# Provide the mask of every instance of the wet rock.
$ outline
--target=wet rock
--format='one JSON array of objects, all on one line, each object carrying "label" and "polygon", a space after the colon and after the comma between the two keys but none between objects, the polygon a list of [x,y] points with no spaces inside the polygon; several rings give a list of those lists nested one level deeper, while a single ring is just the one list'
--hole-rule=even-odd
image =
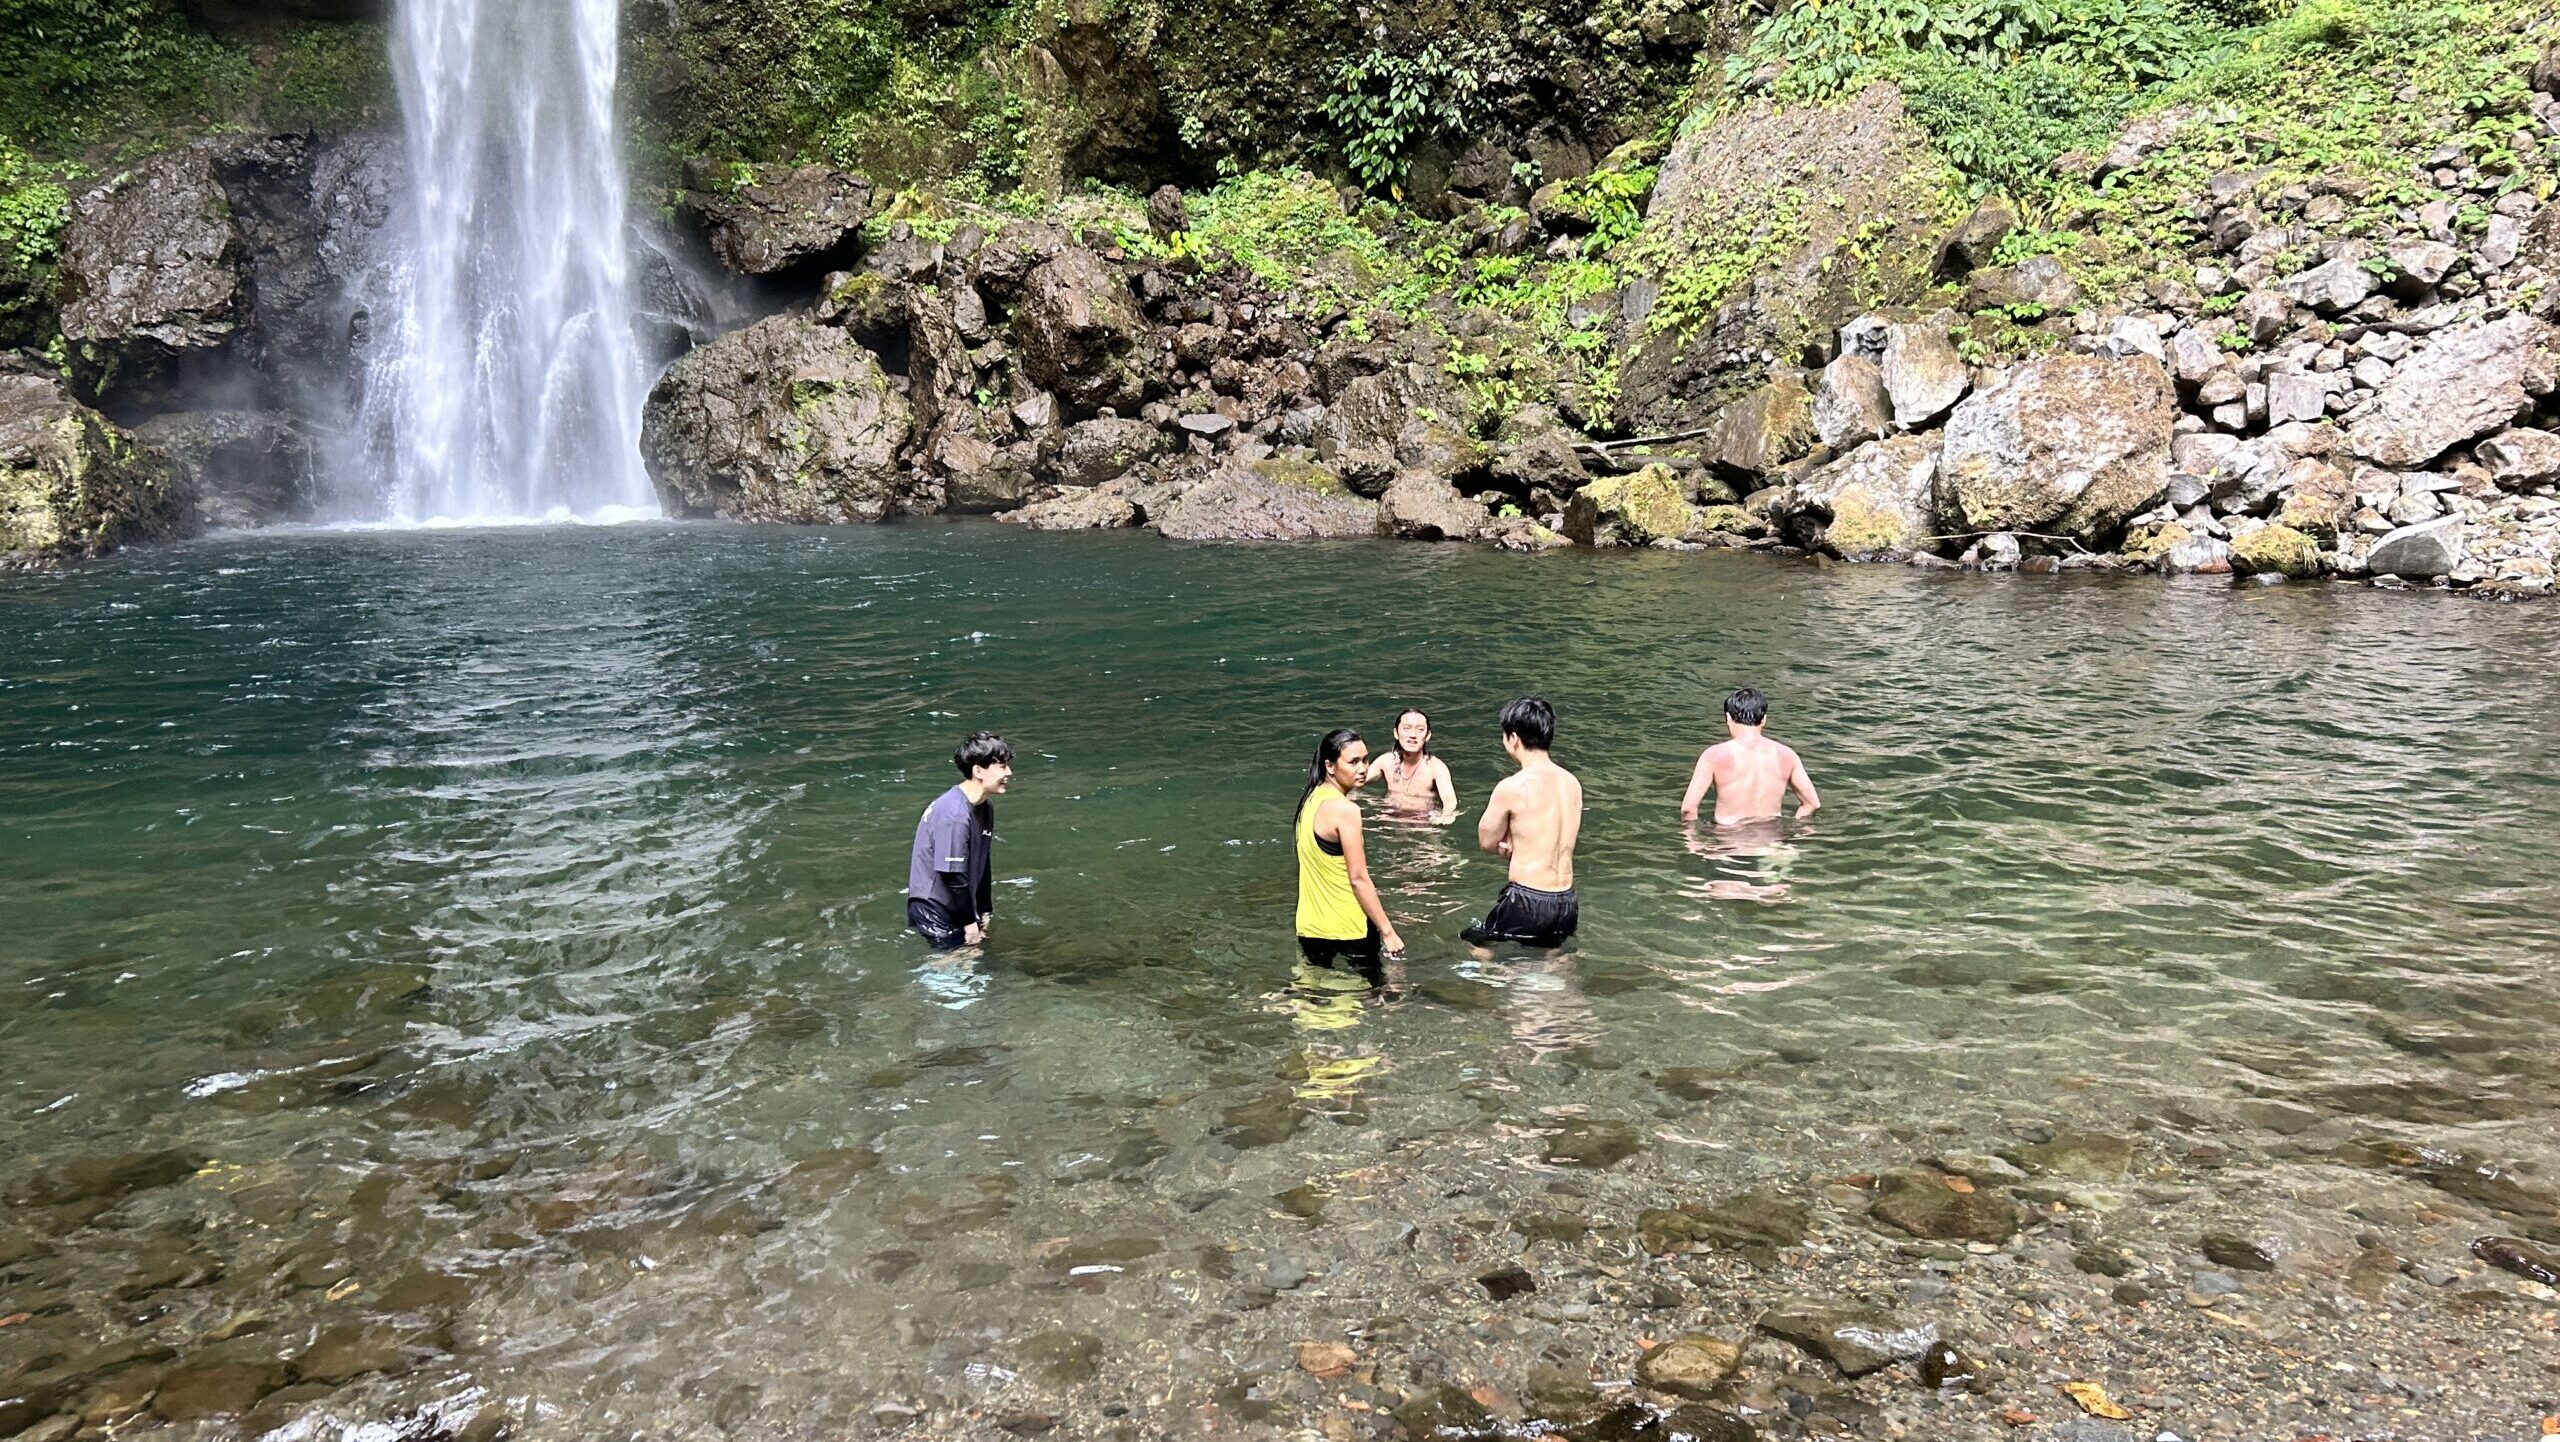
[{"label": "wet rock", "polygon": [[1293,1350],[1295,1364],[1299,1370],[1317,1378],[1328,1379],[1346,1375],[1357,1362],[1357,1355],[1353,1348],[1341,1342],[1306,1341],[1297,1343]]},{"label": "wet rock", "polygon": [[1647,1388],[1694,1400],[1707,1400],[1739,1371],[1743,1347],[1738,1343],[1704,1333],[1686,1333],[1644,1353],[1637,1364],[1637,1380]]},{"label": "wet rock", "polygon": [[1098,1377],[1104,1349],[1099,1337],[1088,1332],[1054,1329],[1035,1334],[1025,1339],[1017,1349],[1017,1355],[1028,1369],[1053,1385],[1070,1386],[1091,1382]]},{"label": "wet rock", "polygon": [[380,1325],[342,1324],[325,1329],[291,1362],[294,1375],[300,1380],[340,1385],[361,1376],[402,1372],[410,1365],[410,1354],[397,1331]]},{"label": "wet rock", "polygon": [[2024,1221],[2019,1209],[2005,1195],[1929,1169],[1905,1168],[1881,1174],[1870,1215],[1914,1236],[1936,1241],[2003,1242],[2016,1233]]},{"label": "wet rock", "polygon": [[1647,1074],[1657,1087],[1668,1095],[1683,1101],[1700,1102],[1712,1100],[1721,1095],[1725,1087],[1734,1077],[1727,1069],[1700,1067],[1664,1067]]},{"label": "wet rock", "polygon": [[134,427],[134,438],[158,457],[167,471],[173,501],[189,528],[231,529],[310,521],[317,511],[312,439],[291,415],[268,411],[198,411],[156,416]]},{"label": "wet rock", "polygon": [[1188,229],[1187,208],[1183,192],[1176,186],[1167,184],[1159,186],[1147,196],[1146,211],[1150,231],[1159,241],[1168,239],[1173,235]]},{"label": "wet rock", "polygon": [[1943,499],[1965,530],[2059,533],[2093,546],[2159,500],[2167,486],[2174,394],[2164,368],[2149,356],[2111,357],[2062,354],[2029,362],[2012,372],[2006,385],[1970,396],[1957,406],[1946,427],[1939,463]]},{"label": "wet rock", "polygon": [[254,1362],[207,1362],[185,1365],[166,1375],[150,1403],[151,1413],[167,1422],[185,1422],[245,1413],[264,1397],[284,1385],[287,1371],[278,1364]]},{"label": "wet rock", "polygon": [[37,1206],[61,1205],[96,1199],[114,1200],[142,1191],[168,1186],[194,1175],[206,1162],[201,1154],[176,1149],[75,1158],[40,1169],[16,1191],[18,1204]]},{"label": "wet rock", "polygon": [[1577,1212],[1528,1212],[1512,1218],[1511,1230],[1529,1241],[1569,1245],[1580,1241],[1590,1230],[1590,1220]]},{"label": "wet rock", "polygon": [[1246,1150],[1283,1143],[1296,1133],[1305,1116],[1292,1093],[1285,1089],[1279,1089],[1227,1107],[1221,1114],[1222,1124],[1217,1135],[1234,1149]]},{"label": "wet rock", "polygon": [[1308,1220],[1320,1220],[1326,1203],[1332,1194],[1317,1184],[1307,1183],[1276,1194],[1273,1199],[1283,1212]]},{"label": "wet rock", "polygon": [[2459,331],[2440,332],[2402,364],[2346,432],[2353,453],[2388,468],[2420,468],[2456,445],[2496,432],[2523,417],[2536,397],[2549,395],[2560,378],[2560,359],[2555,359],[2553,328],[2532,316],[2518,314]]},{"label": "wet rock", "polygon": [[1691,1238],[1703,1244],[1740,1248],[1785,1248],[1800,1245],[1811,1233],[1811,1210],[1803,1203],[1782,1198],[1766,1192],[1750,1190],[1708,1205],[1690,1204],[1682,1208]]},{"label": "wet rock", "polygon": [[1944,1389],[1963,1386],[1981,1375],[1978,1366],[1953,1346],[1943,1341],[1934,1341],[1921,1354],[1918,1371],[1922,1385],[1934,1389]]},{"label": "wet rock", "polygon": [[104,416],[75,401],[59,384],[42,374],[11,373],[0,366],[0,569],[97,556],[131,543],[164,537],[182,531],[185,518],[164,463]]},{"label": "wet rock", "polygon": [[1155,521],[1167,538],[1186,540],[1280,540],[1347,539],[1377,535],[1380,513],[1376,502],[1351,494],[1331,472],[1310,463],[1270,459],[1250,462],[1231,461],[1174,500]]},{"label": "wet rock", "polygon": [[1498,1303],[1538,1290],[1535,1278],[1524,1268],[1514,1265],[1496,1269],[1479,1275],[1476,1279],[1490,1299]]},{"label": "wet rock", "polygon": [[2002,1158],[1985,1153],[1967,1152],[1944,1152],[1930,1158],[1930,1163],[1941,1171],[1964,1177],[1978,1184],[2001,1185],[2025,1180],[2027,1173]]},{"label": "wet rock", "polygon": [[1077,489],[1031,503],[1015,511],[1000,514],[996,519],[1036,530],[1076,530],[1124,527],[1139,524],[1142,515],[1130,496],[1132,488],[1117,480],[1089,489]]},{"label": "wet rock", "polygon": [[2200,1246],[2205,1256],[2217,1265],[2236,1271],[2273,1271],[2284,1252],[2281,1242],[2271,1236],[2242,1233],[2224,1230],[2208,1232],[2201,1239]]},{"label": "wet rock", "polygon": [[1550,1164],[1577,1168],[1607,1169],[1644,1149],[1643,1137],[1630,1125],[1612,1119],[1566,1118],[1546,1137],[1543,1157]]},{"label": "wet rock", "polygon": [[1492,517],[1483,504],[1462,496],[1451,482],[1428,470],[1402,470],[1379,498],[1379,514],[1382,533],[1404,539],[1431,541],[1465,541],[1480,538],[1490,526]]},{"label": "wet rock", "polygon": [[2095,1133],[2065,1132],[2040,1143],[2022,1146],[2005,1153],[2009,1159],[2038,1175],[2087,1182],[2102,1182],[2120,1179],[2126,1174],[2138,1144],[2133,1139]]},{"label": "wet rock", "polygon": [[2495,1236],[2484,1236],[2474,1240],[2468,1248],[2473,1255],[2500,1269],[2549,1287],[2560,1287],[2560,1256],[2515,1238]]},{"label": "wet rock", "polygon": [[1133,412],[1152,392],[1146,325],[1122,277],[1099,257],[1081,247],[1067,247],[1032,269],[1024,280],[1013,313],[1016,348],[1023,374],[1035,385],[1054,394],[1067,412],[1088,417],[1105,406]]},{"label": "wet rock", "polygon": [[2375,575],[2423,579],[2450,574],[2462,561],[2466,548],[2462,516],[2449,514],[2425,521],[2395,528],[2376,541],[2365,559],[2366,570]]},{"label": "wet rock", "polygon": [[1586,484],[1568,500],[1564,515],[1564,533],[1581,545],[1645,545],[1660,539],[1678,539],[1688,534],[1694,519],[1678,481],[1667,468],[1655,465],[1624,476],[1606,476]]},{"label": "wet rock", "polygon": [[867,178],[814,164],[800,166],[725,164],[698,158],[687,165],[683,207],[727,269],[742,275],[816,274],[848,267],[855,258],[860,227],[871,214],[873,187]]},{"label": "wet rock", "polygon": [[2233,535],[2229,556],[2232,570],[2239,575],[2273,575],[2293,579],[2314,577],[2321,571],[2321,549],[2311,536],[2282,525],[2268,523]]},{"label": "wet rock", "polygon": [[912,431],[911,411],[876,361],[848,332],[788,313],[768,318],[692,352],[668,369],[651,392],[643,417],[642,451],[662,504],[671,516],[814,524],[880,520],[899,500],[900,457]]},{"label": "wet rock", "polygon": [[1768,513],[1791,542],[1849,560],[1901,560],[1934,547],[1939,528],[1937,509],[1938,437],[1904,435],[1866,445],[1781,490],[1768,504]]},{"label": "wet rock", "polygon": [[1776,1305],[1757,1319],[1757,1329],[1794,1344],[1856,1378],[1896,1362],[1920,1356],[1938,1337],[1935,1323],[1912,1325],[1891,1312],[1865,1306],[1836,1306],[1805,1298],[1791,1298]]},{"label": "wet rock", "polygon": [[218,144],[201,144],[152,156],[77,199],[61,236],[56,285],[61,331],[68,346],[72,375],[82,398],[95,405],[163,407],[209,370],[249,324],[251,302],[245,251],[216,168]]}]

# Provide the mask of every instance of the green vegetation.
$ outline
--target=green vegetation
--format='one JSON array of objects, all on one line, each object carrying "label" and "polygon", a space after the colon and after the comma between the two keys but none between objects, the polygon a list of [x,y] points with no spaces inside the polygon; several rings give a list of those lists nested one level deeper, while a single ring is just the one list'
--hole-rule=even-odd
[{"label": "green vegetation", "polygon": [[1402,183],[1411,163],[1410,147],[1425,136],[1457,137],[1475,123],[1483,79],[1476,71],[1444,55],[1436,43],[1411,58],[1374,51],[1344,62],[1336,72],[1332,89],[1323,102],[1323,112],[1341,134],[1344,154],[1354,174],[1370,189],[1402,198]]}]

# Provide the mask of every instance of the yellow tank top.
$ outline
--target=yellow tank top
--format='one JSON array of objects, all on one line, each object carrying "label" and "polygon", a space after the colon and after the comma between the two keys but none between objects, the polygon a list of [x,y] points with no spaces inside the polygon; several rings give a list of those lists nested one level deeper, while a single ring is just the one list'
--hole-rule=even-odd
[{"label": "yellow tank top", "polygon": [[1358,940],[1366,936],[1370,924],[1349,884],[1346,859],[1337,852],[1328,852],[1315,833],[1315,818],[1322,801],[1341,794],[1329,786],[1319,786],[1304,801],[1295,828],[1299,881],[1295,934],[1321,940]]}]

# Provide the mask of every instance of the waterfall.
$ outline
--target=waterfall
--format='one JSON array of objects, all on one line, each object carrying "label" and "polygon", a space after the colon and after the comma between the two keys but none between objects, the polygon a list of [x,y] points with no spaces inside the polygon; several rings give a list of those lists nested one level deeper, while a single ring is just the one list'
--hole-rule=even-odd
[{"label": "waterfall", "polygon": [[399,0],[392,54],[403,111],[410,178],[400,254],[366,382],[362,426],[377,518],[406,523],[619,518],[658,511],[638,450],[640,412],[649,381],[632,323],[625,175],[616,121],[619,0]]}]

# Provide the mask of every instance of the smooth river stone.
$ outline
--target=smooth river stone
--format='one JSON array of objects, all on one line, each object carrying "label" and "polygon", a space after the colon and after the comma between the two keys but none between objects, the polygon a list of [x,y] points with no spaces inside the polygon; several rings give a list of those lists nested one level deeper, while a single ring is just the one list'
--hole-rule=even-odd
[{"label": "smooth river stone", "polygon": [[1878,1181],[1878,1193],[1870,1215],[1914,1236],[1933,1241],[1999,1243],[2016,1234],[2024,1220],[2017,1206],[2001,1193],[1982,1187],[1958,1191],[1948,1176],[1928,1169],[1906,1168],[1884,1174]]},{"label": "smooth river stone", "polygon": [[1783,1301],[1762,1315],[1755,1324],[1761,1331],[1786,1340],[1831,1363],[1850,1377],[1862,1376],[1898,1361],[1919,1356],[1939,1337],[1935,1323],[1913,1325],[1882,1309],[1862,1306],[1837,1306],[1810,1299],[1797,1298]]},{"label": "smooth river stone", "polygon": [[1547,1140],[1544,1157],[1550,1164],[1589,1169],[1606,1169],[1643,1149],[1643,1139],[1630,1125],[1612,1120],[1569,1117]]},{"label": "smooth river stone", "polygon": [[2093,1133],[2064,1132],[2043,1143],[2019,1147],[2005,1154],[2012,1161],[2036,1174],[2084,1182],[2102,1182],[2120,1179],[2126,1174],[2138,1144],[2132,1139]]},{"label": "smooth river stone", "polygon": [[1637,1367],[1638,1380],[1648,1388],[1696,1400],[1704,1400],[1733,1377],[1741,1365],[1742,1345],[1701,1332],[1682,1335],[1644,1354]]},{"label": "smooth river stone", "polygon": [[205,1164],[203,1155],[176,1149],[149,1152],[74,1158],[40,1171],[18,1191],[17,1200],[23,1205],[48,1206],[120,1198],[138,1192],[168,1186],[193,1175]]}]

